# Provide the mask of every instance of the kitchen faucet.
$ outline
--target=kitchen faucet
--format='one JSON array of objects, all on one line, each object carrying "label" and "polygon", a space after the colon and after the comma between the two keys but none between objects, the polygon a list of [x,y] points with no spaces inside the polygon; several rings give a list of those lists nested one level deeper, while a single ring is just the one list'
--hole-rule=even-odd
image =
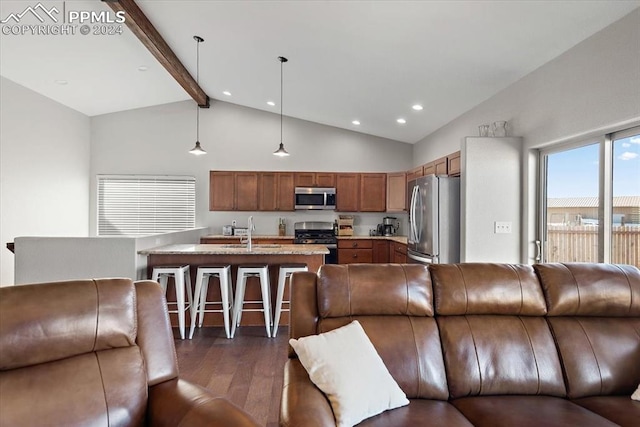
[{"label": "kitchen faucet", "polygon": [[249,216],[248,220],[247,241],[247,248],[249,252],[252,251],[252,233],[255,229],[255,225],[253,220],[253,216]]}]

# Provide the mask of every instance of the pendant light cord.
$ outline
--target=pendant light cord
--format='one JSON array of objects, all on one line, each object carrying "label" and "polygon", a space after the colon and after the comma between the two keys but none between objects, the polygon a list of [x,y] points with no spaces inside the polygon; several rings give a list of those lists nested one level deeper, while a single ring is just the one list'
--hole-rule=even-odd
[{"label": "pendant light cord", "polygon": [[[199,45],[202,39],[198,38],[196,39],[197,43],[197,63],[196,78],[196,82],[199,87]],[[200,108],[197,102],[196,101],[197,115],[197,134],[196,141],[199,142],[199,112]]]},{"label": "pendant light cord", "polygon": [[284,58],[280,56],[281,68],[281,91],[280,95],[281,113],[280,121],[281,127],[281,145],[283,141],[283,68]]}]

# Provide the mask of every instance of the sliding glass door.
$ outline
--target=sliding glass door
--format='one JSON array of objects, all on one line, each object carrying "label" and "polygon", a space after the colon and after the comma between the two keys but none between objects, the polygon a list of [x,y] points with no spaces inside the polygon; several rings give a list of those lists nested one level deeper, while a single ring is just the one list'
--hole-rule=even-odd
[{"label": "sliding glass door", "polygon": [[567,146],[558,147],[540,152],[541,176],[540,228],[541,233],[539,262],[607,262],[640,265],[640,127]]}]

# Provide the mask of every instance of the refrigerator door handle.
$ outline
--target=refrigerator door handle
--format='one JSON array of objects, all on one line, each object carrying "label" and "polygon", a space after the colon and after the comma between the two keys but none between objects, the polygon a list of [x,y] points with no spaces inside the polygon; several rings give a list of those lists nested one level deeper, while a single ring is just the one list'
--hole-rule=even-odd
[{"label": "refrigerator door handle", "polygon": [[416,193],[415,210],[419,211],[420,215],[419,221],[415,220],[417,215],[414,215],[414,225],[415,229],[416,241],[420,244],[422,244],[422,236],[424,224],[423,212],[424,210],[422,197],[420,187],[416,187]]},{"label": "refrigerator door handle", "polygon": [[416,198],[418,187],[414,186],[412,190],[410,205],[410,238],[412,243],[418,243],[417,236],[417,229],[415,219],[416,211],[415,206],[416,208]]}]

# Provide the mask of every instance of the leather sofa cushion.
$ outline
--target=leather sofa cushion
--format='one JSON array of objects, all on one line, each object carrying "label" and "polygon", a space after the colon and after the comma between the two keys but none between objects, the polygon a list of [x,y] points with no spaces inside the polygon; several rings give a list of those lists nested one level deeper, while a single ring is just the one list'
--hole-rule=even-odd
[{"label": "leather sofa cushion", "polygon": [[548,320],[557,341],[565,372],[568,396],[574,398],[598,395],[625,395],[629,398],[640,382],[640,318],[572,317],[553,317]]},{"label": "leather sofa cushion", "polygon": [[36,365],[29,367],[0,372],[0,410],[4,424],[16,426],[54,425],[59,426],[140,426],[144,423],[147,401],[147,385],[144,364],[138,346],[100,351]]},{"label": "leather sofa cushion", "polygon": [[483,315],[471,315],[467,316],[440,316],[437,320],[439,327],[450,395],[453,399],[466,396],[511,394],[532,395],[543,394],[555,396],[565,396],[566,392],[560,363],[552,335],[544,318],[538,317]]},{"label": "leather sofa cushion", "polygon": [[466,264],[434,264],[429,267],[432,277],[436,312],[441,315],[490,314],[517,315],[546,315],[546,306],[542,290],[532,267],[527,265],[472,263]]},{"label": "leather sofa cushion", "polygon": [[318,307],[320,316],[325,318],[358,315],[390,315],[433,316],[433,303],[431,281],[428,268],[422,265],[397,265],[353,264],[351,265],[323,265],[320,269],[318,275]]},{"label": "leather sofa cushion", "polygon": [[577,263],[561,264],[539,264],[534,267],[539,277],[548,304],[549,316],[564,316],[568,315],[579,316],[634,317],[640,316],[640,270],[631,266],[622,265]]},{"label": "leather sofa cushion", "polygon": [[435,319],[428,317],[390,316],[356,316],[352,317],[321,319],[318,325],[318,333],[326,332],[348,324],[353,320],[358,320],[392,376],[409,399],[418,398],[447,400],[448,396],[447,384],[439,335]]},{"label": "leather sofa cushion", "polygon": [[[3,297],[0,302],[0,370],[13,369],[56,360],[101,350],[135,345],[136,331],[136,300],[134,287],[130,279],[103,279],[68,282],[53,286],[42,284],[16,286],[3,290]],[[59,315],[61,308],[67,314],[63,317]]]},{"label": "leather sofa cushion", "polygon": [[470,397],[454,400],[453,405],[477,427],[540,427],[593,426],[604,427],[617,425],[604,418],[577,405],[566,399],[548,396],[483,396],[481,397]]},{"label": "leather sofa cushion", "polygon": [[640,419],[640,402],[634,401],[626,396],[600,396],[590,397],[573,400],[573,402],[614,422],[622,426],[637,426]]},{"label": "leather sofa cushion", "polygon": [[459,427],[471,427],[473,426],[450,402],[422,399],[420,400],[411,400],[410,404],[407,406],[388,411],[364,421],[357,426],[360,427],[379,427],[402,426],[423,426],[427,425],[436,426]]}]

